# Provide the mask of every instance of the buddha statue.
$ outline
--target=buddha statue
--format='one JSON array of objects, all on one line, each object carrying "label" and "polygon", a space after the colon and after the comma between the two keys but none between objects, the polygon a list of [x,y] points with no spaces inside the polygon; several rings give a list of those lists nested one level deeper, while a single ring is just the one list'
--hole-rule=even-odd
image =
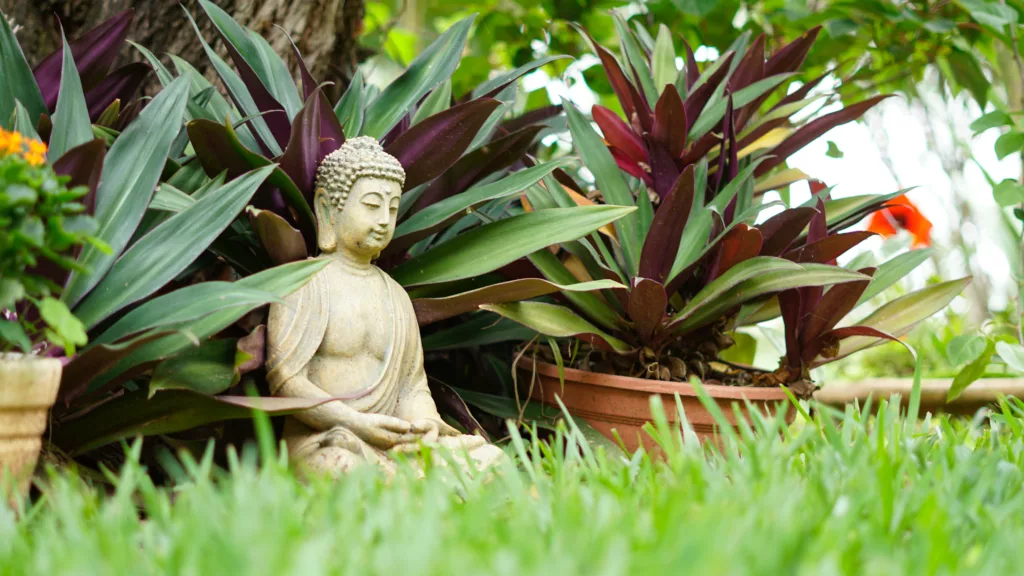
[{"label": "buddha statue", "polygon": [[428,388],[419,329],[411,301],[402,287],[372,263],[393,237],[405,175],[402,166],[371,137],[351,138],[322,161],[315,179],[314,209],[318,226],[317,244],[330,263],[284,302],[271,305],[268,326],[268,380],[272,394],[283,397],[336,399],[320,406],[287,417],[283,433],[291,459],[307,472],[337,475],[363,463],[375,464],[389,474],[395,471],[395,453],[419,451],[422,444],[452,449],[451,455],[465,468],[483,469],[505,458],[504,452],[479,436],[462,434],[441,419]]}]

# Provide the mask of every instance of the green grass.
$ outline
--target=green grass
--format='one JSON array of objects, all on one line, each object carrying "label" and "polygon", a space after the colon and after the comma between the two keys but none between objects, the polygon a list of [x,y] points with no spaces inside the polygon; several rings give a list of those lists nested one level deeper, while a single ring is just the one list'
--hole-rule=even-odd
[{"label": "green grass", "polygon": [[757,422],[758,434],[743,433],[722,452],[705,452],[678,430],[657,427],[669,456],[663,463],[640,455],[631,460],[578,444],[578,430],[561,435],[549,446],[514,438],[508,449],[518,463],[487,483],[434,468],[422,481],[405,472],[389,482],[368,469],[335,482],[300,483],[280,462],[258,468],[256,450],[245,451],[226,472],[184,458],[177,487],[155,488],[139,465],[126,465],[111,496],[71,475],[53,474],[43,498],[19,522],[11,511],[0,506],[0,574],[351,574],[356,575],[475,574],[1004,574],[1019,573],[1024,560],[1024,414],[1024,404],[1017,403],[975,420],[925,419],[912,429],[889,406],[826,416],[786,429],[779,420]]}]

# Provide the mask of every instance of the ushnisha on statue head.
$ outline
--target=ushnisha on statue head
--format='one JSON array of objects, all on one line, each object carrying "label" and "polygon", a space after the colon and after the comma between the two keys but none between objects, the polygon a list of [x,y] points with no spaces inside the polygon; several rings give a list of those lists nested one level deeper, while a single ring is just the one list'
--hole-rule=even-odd
[{"label": "ushnisha on statue head", "polygon": [[347,140],[339,149],[326,156],[319,166],[315,182],[314,208],[318,227],[318,245],[323,252],[330,253],[341,250],[348,256],[367,262],[375,258],[391,240],[395,228],[400,197],[405,179],[405,171],[397,159],[384,151],[380,144],[372,137],[362,136]]}]

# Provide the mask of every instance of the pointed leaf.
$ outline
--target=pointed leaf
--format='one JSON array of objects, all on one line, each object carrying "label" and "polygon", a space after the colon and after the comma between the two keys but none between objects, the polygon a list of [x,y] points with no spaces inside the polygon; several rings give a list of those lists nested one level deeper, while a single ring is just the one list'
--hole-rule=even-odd
[{"label": "pointed leaf", "polygon": [[857,119],[878,103],[890,96],[888,95],[879,95],[813,120],[803,125],[785,142],[771,151],[769,160],[759,166],[756,176],[760,177],[786,161],[788,157],[833,128]]},{"label": "pointed leaf", "polygon": [[391,272],[394,279],[404,286],[439,283],[477,276],[497,269],[511,262],[547,246],[580,238],[615,220],[635,211],[635,207],[591,206],[592,207],[559,208],[523,214],[494,222],[466,232],[400,265]]},{"label": "pointed leaf", "polygon": [[[272,131],[266,119],[260,114],[264,108],[273,109],[275,105],[266,99],[262,100],[263,108],[259,107],[246,84],[208,44],[202,35],[190,12],[183,7],[186,15],[206,54],[235,104],[245,117],[252,117],[250,125],[256,134],[258,140],[270,156],[277,157],[282,153],[281,143],[287,142],[289,129],[287,115],[282,111],[278,113],[271,113],[270,116],[277,116],[272,121],[277,130]],[[250,83],[259,84],[258,79],[250,78]],[[267,96],[265,89],[259,94]],[[250,68],[246,72],[253,72]]]},{"label": "pointed leaf", "polygon": [[495,182],[475,187],[429,206],[415,213],[398,226],[394,234],[395,239],[418,232],[430,231],[463,215],[469,210],[489,201],[514,195],[535,184],[556,169],[563,167],[573,162],[572,158],[563,158],[519,171]]},{"label": "pointed leaf", "polygon": [[107,153],[96,198],[96,220],[100,227],[95,236],[111,247],[111,253],[107,254],[91,245],[85,247],[77,261],[90,271],[88,275],[73,273],[61,298],[72,307],[94,286],[101,280],[127,244],[142,218],[164,167],[171,145],[181,126],[183,113],[188,96],[188,78],[179,78],[159,93],[118,137]]},{"label": "pointed leaf", "polygon": [[455,295],[438,298],[419,298],[412,300],[420,327],[465,313],[477,310],[482,304],[498,304],[526,300],[560,291],[583,292],[611,289],[625,289],[625,285],[608,280],[600,280],[563,285],[536,278],[527,278],[500,283]]},{"label": "pointed leaf", "polygon": [[694,168],[691,164],[682,173],[656,212],[642,250],[639,268],[639,275],[660,282],[665,282],[676,257],[683,232],[686,227],[694,205]]},{"label": "pointed leaf", "polygon": [[[42,115],[47,114],[48,108],[19,44],[6,17],[0,15],[0,78],[4,78],[0,85],[0,127],[9,128],[8,122],[15,111],[16,101],[21,103],[26,109],[30,123],[34,128]],[[53,80],[53,102],[56,102],[57,81]],[[58,74],[61,61],[58,57],[56,61]]]},{"label": "pointed leaf", "polygon": [[452,107],[416,124],[387,146],[386,152],[396,157],[406,170],[405,190],[411,189],[438,176],[450,167],[460,158],[490,115],[501,103],[491,99],[479,99]]},{"label": "pointed leaf", "polygon": [[688,123],[683,102],[674,85],[667,86],[656,104],[653,135],[656,141],[666,147],[673,159],[681,158],[685,149],[686,137],[688,130]]},{"label": "pointed leaf", "polygon": [[609,335],[566,308],[550,304],[535,302],[516,302],[503,304],[483,305],[481,309],[493,312],[543,334],[555,337],[576,337],[596,343],[595,339],[620,353],[627,353],[631,348],[628,344]]},{"label": "pointed leaf", "polygon": [[134,96],[145,79],[152,70],[150,66],[144,63],[132,63],[117,69],[109,74],[98,84],[87,92],[85,96],[89,112],[89,117],[97,121],[102,113],[116,100],[127,104]]},{"label": "pointed leaf", "polygon": [[[71,52],[83,90],[88,90],[101,82],[117,57],[124,42],[133,19],[133,9],[128,9],[116,15],[92,29],[70,43]],[[58,101],[58,87],[62,80],[61,74],[63,58],[63,51],[59,49],[42,60],[33,72],[47,109],[52,110]]]},{"label": "pointed leaf", "polygon": [[[946,307],[971,282],[971,276],[933,285],[911,293],[886,303],[861,321],[857,322],[857,326],[871,328],[883,331],[896,337],[902,336],[919,323]],[[844,341],[840,347],[839,354],[830,360],[836,360],[877,343],[877,339],[855,337]]]},{"label": "pointed leaf", "polygon": [[345,133],[353,135],[359,134],[363,121],[363,92],[364,88],[362,70],[357,70],[344,94],[335,106],[334,111]]},{"label": "pointed leaf", "polygon": [[510,71],[490,79],[473,89],[471,96],[474,100],[481,97],[494,98],[503,90],[511,84],[523,76],[554,61],[571,57],[567,55],[550,55],[530,62]]},{"label": "pointed leaf", "polygon": [[[208,302],[216,307],[215,311],[209,312],[185,322],[180,322],[175,326],[184,332],[168,335],[146,344],[117,360],[115,364],[102,371],[89,386],[93,390],[102,389],[132,371],[138,371],[153,363],[194,346],[196,341],[202,341],[226,329],[244,315],[266,303],[244,299],[240,299],[239,303],[224,307],[222,301]],[[280,299],[298,289],[330,262],[323,258],[305,260],[275,267],[241,278],[232,284],[237,287],[260,290]],[[152,305],[155,311],[173,310],[171,295],[165,295],[145,304],[141,308]],[[184,301],[183,298],[172,302]]]},{"label": "pointed leaf", "polygon": [[453,25],[418,56],[413,61],[404,73],[387,86],[366,110],[366,119],[360,133],[379,139],[394,127],[423,96],[449,78],[456,68],[464,48],[469,30],[475,18],[474,15],[463,19]]},{"label": "pointed leaf", "polygon": [[858,306],[870,300],[903,278],[933,255],[933,249],[913,250],[897,256],[880,265],[867,288],[857,301]]},{"label": "pointed leaf", "polygon": [[92,140],[92,131],[88,111],[82,86],[69,45],[62,33],[63,47],[63,57],[60,89],[53,121],[53,129],[49,137],[48,156],[51,161],[58,159],[68,150]]},{"label": "pointed leaf", "polygon": [[828,235],[823,239],[792,250],[784,254],[783,257],[798,263],[812,262],[824,264],[831,262],[865,240],[876,235],[874,232],[862,231]]},{"label": "pointed leaf", "polygon": [[240,213],[256,190],[270,174],[272,167],[265,167],[253,171],[225,185],[215,192],[207,195],[188,208],[174,215],[138,241],[121,256],[100,283],[75,309],[76,314],[90,328],[119,310],[151,294],[172,279],[195,259]]},{"label": "pointed leaf", "polygon": [[[607,204],[631,207],[635,206],[632,193],[629,189],[621,173],[615,164],[611,154],[592,128],[575,106],[566,101],[564,102],[574,146],[581,156],[583,163],[594,175],[596,184]],[[625,253],[628,268],[635,271],[639,255],[639,240],[636,217],[626,216],[615,223],[619,240]]]},{"label": "pointed leaf", "polygon": [[[206,120],[196,120],[187,125],[189,137],[200,161],[208,176],[213,177],[227,170],[228,178],[235,178],[252,169],[270,165],[271,161],[248,149],[239,141],[237,133],[230,127]],[[274,210],[280,215],[290,213],[285,207],[284,202],[299,216],[299,227],[309,244],[315,240],[315,221],[313,213],[303,193],[283,170],[276,168],[267,180],[267,184],[280,191],[284,199],[280,201],[270,196],[264,196],[263,191],[258,192],[253,202],[256,207]]]},{"label": "pointed leaf", "polygon": [[652,58],[652,63],[655,91],[663,97],[665,88],[672,85],[673,89],[678,73],[675,62],[676,55],[670,32],[667,26],[660,24]]},{"label": "pointed leaf", "polygon": [[414,213],[440,201],[465,191],[475,183],[489,175],[501,171],[518,162],[531,146],[541,127],[531,126],[493,141],[487,145],[471,151],[458,160],[455,164],[433,182],[416,201]]},{"label": "pointed leaf", "polygon": [[780,264],[778,258],[760,256],[742,262],[709,284],[678,313],[673,318],[675,333],[684,333],[715,321],[723,314],[745,303],[766,295],[794,288],[835,284],[864,280],[864,275],[837,267],[814,264],[795,265],[798,269],[788,268]]},{"label": "pointed leaf", "polygon": [[598,125],[605,139],[612,146],[617,148],[634,162],[649,162],[646,148],[641,137],[636,133],[612,111],[602,106],[595,105],[591,112],[593,119]]},{"label": "pointed leaf", "polygon": [[317,170],[322,159],[320,141],[320,102],[319,91],[308,99],[302,109],[294,118],[286,148],[279,161],[280,167],[297,186],[309,206],[313,206],[314,188]]},{"label": "pointed leaf", "polygon": [[[802,347],[806,347],[823,333],[833,329],[856,305],[858,299],[872,280],[865,280],[835,285],[825,292],[818,304],[802,321],[802,326],[800,338]],[[873,268],[866,268],[857,271],[867,276],[871,276],[877,271]],[[812,360],[820,352],[819,348],[803,358],[807,361]]]}]

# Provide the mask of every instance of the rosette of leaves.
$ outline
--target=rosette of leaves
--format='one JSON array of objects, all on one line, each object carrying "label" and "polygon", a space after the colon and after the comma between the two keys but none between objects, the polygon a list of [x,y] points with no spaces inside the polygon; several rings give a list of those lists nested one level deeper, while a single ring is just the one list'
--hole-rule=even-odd
[{"label": "rosette of leaves", "polygon": [[[72,47],[65,41],[47,157],[55,172],[74,190],[83,215],[95,220],[95,242],[62,253],[66,266],[39,266],[40,283],[60,293],[60,302],[75,315],[90,343],[74,353],[54,346],[47,354],[66,357],[57,404],[52,411],[52,443],[74,455],[131,435],[167,434],[226,419],[249,418],[254,407],[278,414],[307,407],[314,403],[251,398],[236,393],[262,356],[261,332],[245,322],[246,316],[302,286],[324,263],[313,260],[266,268],[237,282],[232,274],[216,274],[225,231],[249,221],[244,210],[272,168],[250,170],[227,183],[223,174],[212,178],[177,164],[176,146],[183,140],[185,113],[192,104],[188,77],[171,82],[120,129],[95,139],[86,93]],[[9,28],[0,28],[4,54],[5,97],[14,93],[15,124],[30,127],[21,98],[35,81]],[[18,310],[28,319],[49,314],[45,305]]]},{"label": "rosette of leaves", "polygon": [[[791,116],[817,98],[808,95],[820,77],[783,96],[773,96],[798,69],[816,37],[816,29],[765,58],[763,36],[748,44],[743,36],[720,58],[700,69],[687,45],[684,70],[676,70],[676,51],[664,27],[655,39],[634,32],[618,14],[614,15],[622,50],[621,60],[601,46],[593,46],[627,118],[595,105],[592,115],[602,135],[570,103],[565,106],[575,148],[593,176],[596,189],[588,195],[606,205],[638,207],[600,234],[563,245],[563,256],[545,250],[533,254],[523,273],[563,284],[600,278],[614,279],[625,286],[596,293],[565,293],[563,303],[523,302],[483,307],[552,337],[575,337],[587,344],[584,351],[553,347],[555,361],[570,352],[582,367],[646,378],[683,381],[692,376],[726,383],[772,385],[807,382],[809,369],[888,339],[894,339],[944,306],[961,291],[969,278],[945,283],[906,296],[883,307],[852,326],[838,327],[854,308],[907,274],[924,259],[921,251],[903,255],[875,269],[850,270],[837,266],[836,259],[872,234],[846,230],[902,193],[829,200],[829,189],[816,186],[814,197],[803,206],[789,207],[759,223],[759,213],[782,203],[764,201],[763,193],[807,177],[782,165],[787,157],[834,126],[855,119],[885,96],[879,96],[808,121],[795,121]],[[765,373],[721,362],[720,354],[734,344],[734,329],[780,316],[785,322],[787,352],[777,372]],[[546,187],[533,187],[525,195],[536,213],[589,201],[582,185],[550,181]]]},{"label": "rosette of leaves", "polygon": [[13,127],[15,122],[22,133],[40,134],[46,142],[50,139],[55,115],[59,107],[59,94],[66,66],[71,65],[75,81],[81,85],[85,103],[84,108],[89,120],[103,129],[101,133],[109,136],[121,129],[139,112],[142,104],[136,95],[144,80],[152,70],[148,64],[141,62],[129,63],[112,70],[113,65],[124,45],[133,20],[134,10],[128,9],[116,15],[68,43],[72,57],[68,59],[61,48],[46,57],[30,70],[24,65],[25,59],[5,17],[1,14],[3,59],[0,63],[3,69],[5,81],[10,83],[8,90],[0,90],[0,126]]}]

